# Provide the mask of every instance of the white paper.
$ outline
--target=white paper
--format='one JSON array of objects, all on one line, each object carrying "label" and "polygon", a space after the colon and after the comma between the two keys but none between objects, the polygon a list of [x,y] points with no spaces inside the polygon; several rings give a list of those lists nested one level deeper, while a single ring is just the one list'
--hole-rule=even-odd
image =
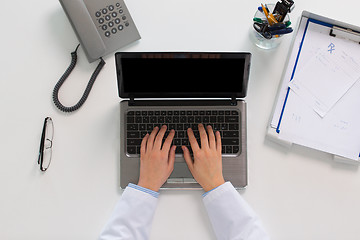
[{"label": "white paper", "polygon": [[318,113],[323,118],[360,78],[360,60],[354,56],[353,48],[348,47],[348,44],[346,40],[326,37],[322,44],[322,47],[318,49],[314,56],[297,72],[293,79],[289,84],[289,87]]},{"label": "white paper", "polygon": [[340,101],[334,107],[323,119],[309,107],[298,95],[291,91],[289,94],[281,123],[281,129],[279,134],[279,138],[287,141],[345,157],[354,160],[358,160],[360,151],[360,113],[359,109],[360,103],[360,83],[359,80]]},{"label": "white paper", "polygon": [[[312,148],[354,160],[358,160],[360,151],[360,81],[356,81],[333,107],[322,117],[315,111],[310,104],[292,90],[289,92],[282,117],[279,123],[279,138],[289,142]],[[357,58],[360,57],[360,49],[359,45],[353,42],[329,36],[329,28],[321,25],[310,22],[307,31],[298,60],[293,79],[297,78],[301,71],[305,71],[306,67],[315,61],[313,59],[321,49],[327,48],[332,41],[335,45],[336,51],[343,48],[338,48],[339,44],[342,45],[347,53],[351,56],[355,63],[360,63]],[[323,85],[316,86],[317,79],[312,76],[304,81],[311,80],[315,82],[306,83],[316,88]],[[357,72],[356,65],[349,65],[355,67],[349,71]],[[323,88],[319,90],[328,90]],[[326,47],[323,46],[326,42]]]},{"label": "white paper", "polygon": [[292,51],[290,56],[288,60],[287,66],[285,70],[285,73],[281,82],[280,90],[276,104],[274,110],[273,116],[271,120],[270,125],[271,127],[276,129],[278,125],[281,114],[283,104],[285,100],[287,91],[287,87],[289,80],[290,82],[292,71],[296,61],[296,57],[298,53],[302,38],[305,28],[307,20],[305,18],[301,18],[301,21],[294,40],[294,45],[292,49],[289,51]]}]

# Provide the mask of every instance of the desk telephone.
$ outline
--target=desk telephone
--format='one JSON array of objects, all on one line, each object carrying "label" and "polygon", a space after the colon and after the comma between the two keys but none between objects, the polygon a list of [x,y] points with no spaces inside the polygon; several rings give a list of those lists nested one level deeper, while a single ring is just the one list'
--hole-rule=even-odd
[{"label": "desk telephone", "polygon": [[130,43],[140,39],[140,36],[127,8],[123,0],[59,0],[82,46],[84,50],[89,62],[92,62]]},{"label": "desk telephone", "polygon": [[[70,65],[55,86],[53,92],[53,99],[55,106],[64,112],[72,112],[80,108],[86,100],[97,77],[105,63],[102,57],[124,46],[141,38],[126,6],[123,0],[59,0],[80,42],[75,51],[71,53],[72,60]],[[97,67],[92,75],[86,88],[81,98],[78,103],[71,107],[67,107],[61,104],[58,98],[59,89],[71,73],[75,66],[77,61],[77,49],[81,45],[90,63],[99,59],[100,61]]]}]

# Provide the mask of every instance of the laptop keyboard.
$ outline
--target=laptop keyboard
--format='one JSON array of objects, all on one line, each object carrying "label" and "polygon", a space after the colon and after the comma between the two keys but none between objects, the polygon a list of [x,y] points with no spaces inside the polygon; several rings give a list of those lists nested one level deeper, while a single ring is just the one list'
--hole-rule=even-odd
[{"label": "laptop keyboard", "polygon": [[240,145],[240,113],[235,110],[187,110],[168,110],[166,111],[128,111],[126,115],[126,146],[127,154],[132,155],[139,155],[142,139],[147,133],[151,133],[155,126],[161,127],[163,125],[167,125],[167,131],[163,140],[164,142],[171,128],[175,130],[175,135],[172,143],[177,146],[176,150],[176,154],[182,154],[181,145],[187,146],[191,153],[191,149],[187,134],[187,129],[189,128],[193,129],[195,136],[200,146],[200,137],[197,124],[202,123],[204,126],[211,125],[214,131],[220,131],[222,143],[222,155],[235,155],[240,154],[241,150]]}]

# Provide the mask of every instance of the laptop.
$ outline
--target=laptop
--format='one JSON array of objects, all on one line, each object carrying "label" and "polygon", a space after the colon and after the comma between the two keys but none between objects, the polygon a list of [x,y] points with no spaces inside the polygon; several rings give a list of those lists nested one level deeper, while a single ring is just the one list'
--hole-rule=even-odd
[{"label": "laptop", "polygon": [[117,52],[115,56],[118,87],[118,92],[121,99],[120,104],[120,188],[124,188],[130,183],[137,183],[139,178],[140,160],[140,147],[142,138],[156,126],[167,125],[167,130],[174,129],[176,134],[172,144],[177,145],[174,170],[169,178],[162,188],[196,189],[201,187],[192,176],[183,157],[181,146],[184,145],[191,149],[186,131],[189,127],[194,130],[195,137],[200,138],[197,127],[199,123],[212,126],[214,130],[220,131],[222,138],[223,173],[225,181],[230,181],[237,188],[244,188],[247,184],[247,158],[246,103],[243,99],[246,95],[249,76],[251,54],[240,52]]}]

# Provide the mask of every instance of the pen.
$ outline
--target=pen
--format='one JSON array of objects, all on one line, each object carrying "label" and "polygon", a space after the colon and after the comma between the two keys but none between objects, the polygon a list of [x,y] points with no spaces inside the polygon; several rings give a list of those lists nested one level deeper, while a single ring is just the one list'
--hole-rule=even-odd
[{"label": "pen", "polygon": [[283,29],[287,27],[285,23],[276,23],[271,26],[269,26],[269,29],[270,31]]},{"label": "pen", "polygon": [[272,14],[268,12],[263,4],[261,4],[262,8],[263,11],[270,25],[272,25],[276,23],[278,23],[278,22],[273,15],[274,14]]},{"label": "pen", "polygon": [[265,38],[267,39],[271,39],[272,37],[272,36],[268,30],[268,24],[266,23],[262,23],[254,22],[253,25],[254,29]]},{"label": "pen", "polygon": [[271,36],[272,35],[281,35],[291,33],[293,30],[291,27],[290,28],[286,28],[272,31],[270,31]]},{"label": "pen", "polygon": [[[258,9],[260,12],[263,12],[263,10],[261,6],[259,6]],[[265,7],[268,12],[270,12],[268,8],[267,7],[266,5]]]},{"label": "pen", "polygon": [[258,18],[253,18],[254,23],[255,22],[262,23],[267,20],[264,19]]}]

